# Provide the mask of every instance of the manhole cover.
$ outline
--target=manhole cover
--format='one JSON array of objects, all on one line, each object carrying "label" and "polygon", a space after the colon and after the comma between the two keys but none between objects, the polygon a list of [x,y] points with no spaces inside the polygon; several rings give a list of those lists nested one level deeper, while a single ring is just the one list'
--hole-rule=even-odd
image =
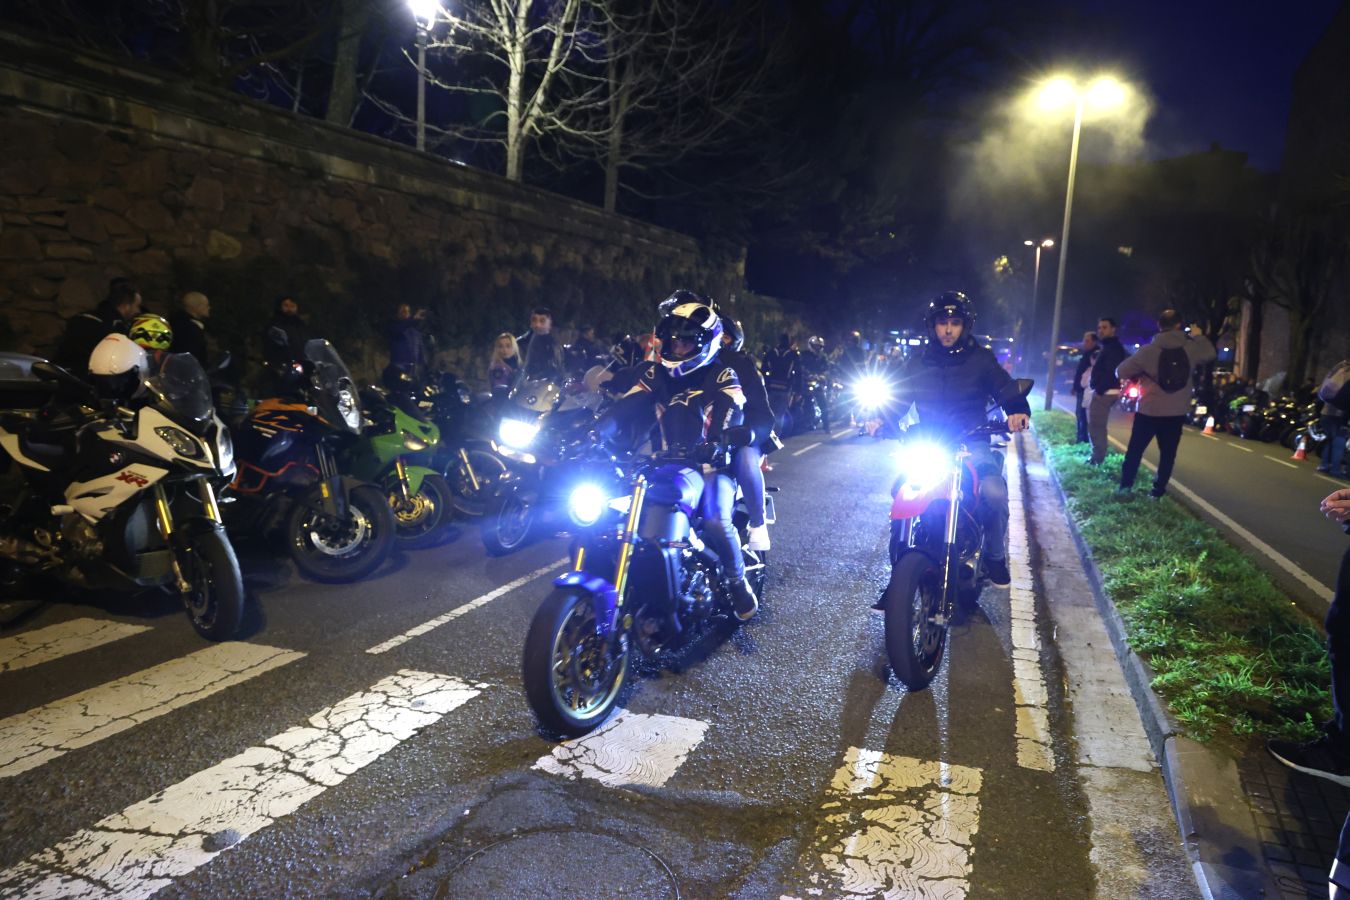
[{"label": "manhole cover", "polygon": [[480,849],[459,863],[438,882],[437,898],[451,898],[516,896],[609,898],[614,897],[679,898],[679,892],[673,875],[663,861],[649,850],[604,835],[572,831],[568,832],[538,832],[505,839]]}]

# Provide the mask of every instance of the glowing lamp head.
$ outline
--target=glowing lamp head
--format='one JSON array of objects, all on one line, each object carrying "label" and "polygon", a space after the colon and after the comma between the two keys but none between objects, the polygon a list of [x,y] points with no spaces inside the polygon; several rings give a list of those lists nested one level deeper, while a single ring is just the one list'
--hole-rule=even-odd
[{"label": "glowing lamp head", "polygon": [[571,517],[577,524],[586,527],[595,524],[604,512],[609,503],[609,495],[599,487],[593,484],[586,483],[575,487],[569,497],[568,510]]},{"label": "glowing lamp head", "polygon": [[1061,109],[1070,106],[1076,102],[1078,93],[1077,87],[1072,80],[1064,76],[1058,76],[1044,83],[1037,92],[1037,102],[1041,108],[1048,111]]},{"label": "glowing lamp head", "polygon": [[1108,76],[1100,76],[1092,81],[1087,90],[1087,105],[1094,110],[1105,110],[1121,106],[1126,100],[1126,90],[1124,84],[1114,77]]},{"label": "glowing lamp head", "polygon": [[420,27],[428,29],[434,24],[442,8],[439,0],[407,0],[408,7]]}]

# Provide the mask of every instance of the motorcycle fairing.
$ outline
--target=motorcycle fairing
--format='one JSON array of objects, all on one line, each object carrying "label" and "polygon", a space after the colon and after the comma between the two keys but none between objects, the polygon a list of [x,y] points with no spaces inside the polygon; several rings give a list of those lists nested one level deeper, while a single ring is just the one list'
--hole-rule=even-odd
[{"label": "motorcycle fairing", "polygon": [[98,522],[111,511],[119,507],[131,497],[168,475],[168,469],[141,463],[132,463],[110,473],[99,476],[84,482],[71,482],[65,492],[66,500],[83,518],[92,523]]}]

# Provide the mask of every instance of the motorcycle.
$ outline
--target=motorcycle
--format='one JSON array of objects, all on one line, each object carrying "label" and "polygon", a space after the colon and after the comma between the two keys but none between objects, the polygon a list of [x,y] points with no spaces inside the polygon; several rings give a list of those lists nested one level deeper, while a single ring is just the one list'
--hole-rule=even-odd
[{"label": "motorcycle", "polygon": [[894,401],[895,395],[894,387],[889,378],[879,370],[871,370],[857,377],[850,385],[848,389],[852,411],[851,415],[858,429],[858,434],[875,433],[883,411]]},{"label": "motorcycle", "polygon": [[[678,451],[633,462],[627,471],[613,467],[606,478],[574,486],[568,501],[569,513],[580,532],[574,543],[572,570],[554,581],[554,590],[535,613],[525,640],[522,673],[526,697],[540,724],[555,734],[579,736],[598,728],[616,707],[637,654],[652,658],[688,645],[716,625],[738,623],[719,557],[704,543],[696,513],[704,487],[704,477]],[[766,564],[745,548],[747,574],[762,591]],[[741,545],[745,547],[744,518],[737,516]]]},{"label": "motorcycle", "polygon": [[[892,488],[889,552],[893,571],[882,599],[885,617],[885,642],[892,669],[909,690],[925,689],[941,666],[955,613],[975,608],[985,581],[981,568],[984,529],[975,508],[976,471],[969,463],[968,443],[1008,432],[1005,422],[990,422],[970,430],[955,440],[906,440],[898,455],[900,473]],[[1025,397],[1033,385],[1031,379],[1019,379],[1006,388]]]},{"label": "motorcycle", "polygon": [[439,429],[440,439],[434,449],[432,467],[442,474],[449,486],[454,507],[465,516],[477,517],[483,514],[486,504],[508,468],[494,450],[495,418],[485,404],[475,403],[465,385],[452,373],[442,372],[437,379],[423,387],[418,406]]},{"label": "motorcycle", "polygon": [[373,572],[389,554],[397,524],[383,489],[340,473],[336,456],[343,445],[357,440],[363,421],[357,389],[338,353],[326,340],[316,339],[305,343],[305,361],[295,361],[283,375],[287,396],[260,400],[236,430],[238,471],[224,498],[227,519],[256,534],[284,533],[284,543],[298,570],[307,577],[324,582],[355,581]]},{"label": "motorcycle", "polygon": [[368,422],[360,440],[349,444],[338,454],[339,468],[360,480],[379,485],[384,491],[396,522],[396,540],[408,549],[433,546],[441,539],[443,530],[452,518],[453,502],[451,489],[445,478],[431,466],[433,450],[440,440],[439,428],[425,418],[412,397],[393,397],[373,386],[360,391],[363,411]]},{"label": "motorcycle", "polygon": [[830,390],[830,379],[823,373],[811,373],[803,379],[801,392],[794,395],[794,402],[789,409],[789,416],[794,433],[821,430],[829,430],[831,405]]},{"label": "motorcycle", "polygon": [[236,471],[231,436],[212,408],[210,386],[202,366],[189,354],[167,355],[161,367],[130,400],[120,403],[100,398],[93,387],[66,370],[43,360],[31,362],[30,375],[52,388],[51,399],[37,408],[0,410],[0,445],[17,466],[23,482],[0,511],[0,555],[24,574],[50,575],[76,587],[132,592],[151,587],[165,587],[178,595],[196,632],[211,641],[232,638],[241,626],[245,589],[234,549],[224,529],[212,481],[229,477]]}]

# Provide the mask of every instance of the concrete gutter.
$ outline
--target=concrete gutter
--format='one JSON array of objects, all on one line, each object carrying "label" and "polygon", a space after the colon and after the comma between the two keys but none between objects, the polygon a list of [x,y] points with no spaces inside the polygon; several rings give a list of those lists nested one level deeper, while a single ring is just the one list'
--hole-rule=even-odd
[{"label": "concrete gutter", "polygon": [[1091,589],[1154,752],[1161,764],[1164,779],[1188,857],[1201,895],[1212,900],[1236,900],[1264,896],[1282,896],[1270,871],[1265,867],[1259,833],[1245,796],[1234,757],[1185,737],[1151,688],[1153,674],[1145,662],[1127,645],[1125,625],[1104,587],[1101,574],[1083,537],[1068,512],[1067,499],[1057,473],[1049,463],[1046,446],[1037,433],[1037,442],[1047,463],[1046,467],[1061,503]]}]

